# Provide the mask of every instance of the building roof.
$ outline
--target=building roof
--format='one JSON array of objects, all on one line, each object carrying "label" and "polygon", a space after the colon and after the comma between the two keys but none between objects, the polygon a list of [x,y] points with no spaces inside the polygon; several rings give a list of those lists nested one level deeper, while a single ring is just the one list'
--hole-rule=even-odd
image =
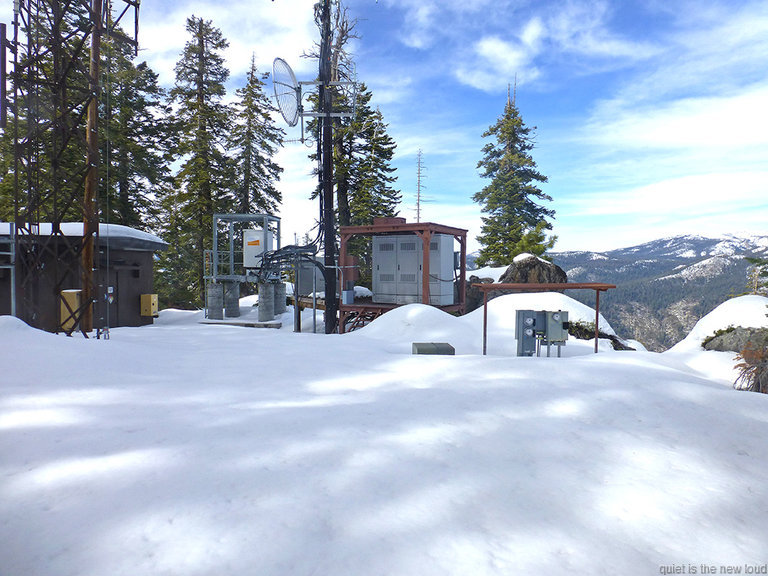
[{"label": "building roof", "polygon": [[[122,250],[155,251],[165,250],[169,245],[157,236],[137,229],[117,224],[108,224],[100,223],[99,228],[99,241],[101,246],[108,245],[111,249]],[[83,222],[63,222],[60,226],[62,234],[68,237],[81,237],[83,233]],[[39,236],[50,236],[52,229],[51,223],[40,223]],[[11,225],[7,222],[0,222],[0,236],[10,236]]]}]

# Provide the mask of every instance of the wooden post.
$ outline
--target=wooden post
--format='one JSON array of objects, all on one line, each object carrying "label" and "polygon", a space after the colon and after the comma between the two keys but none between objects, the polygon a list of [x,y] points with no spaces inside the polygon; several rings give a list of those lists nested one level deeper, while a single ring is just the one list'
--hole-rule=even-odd
[{"label": "wooden post", "polygon": [[600,290],[596,289],[596,307],[595,330],[595,343],[594,350],[597,355],[598,352],[599,327],[599,312]]},{"label": "wooden post", "polygon": [[85,334],[93,329],[93,305],[95,293],[94,271],[95,257],[95,239],[98,232],[98,220],[97,205],[99,170],[98,123],[98,107],[102,9],[102,0],[92,0],[92,16],[93,24],[91,43],[89,79],[90,99],[87,110],[86,144],[87,152],[87,170],[86,174],[83,213],[83,244],[81,256],[82,312],[79,329]]},{"label": "wooden post", "polygon": [[430,256],[431,230],[424,230],[423,232],[419,232],[418,235],[422,240],[422,288],[421,303],[429,305],[430,303]]}]

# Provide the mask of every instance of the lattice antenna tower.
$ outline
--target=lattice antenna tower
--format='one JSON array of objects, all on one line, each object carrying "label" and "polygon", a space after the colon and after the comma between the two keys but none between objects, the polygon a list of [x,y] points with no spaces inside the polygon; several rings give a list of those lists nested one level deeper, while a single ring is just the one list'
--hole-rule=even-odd
[{"label": "lattice antenna tower", "polygon": [[[85,336],[93,328],[94,304],[100,305],[93,274],[98,270],[98,186],[99,180],[98,111],[101,41],[104,34],[111,34],[136,46],[136,40],[117,33],[116,26],[131,12],[134,18],[134,31],[138,32],[139,0],[121,0],[122,10],[117,18],[112,18],[112,0],[15,0],[14,6],[13,39],[9,47],[13,54],[12,99],[14,146],[14,236],[16,259],[17,316],[36,326],[57,326],[56,331],[71,332],[78,328]],[[62,232],[62,225],[67,219],[83,221],[83,233],[80,237]],[[82,292],[81,304],[73,305],[63,298],[62,290],[80,285]],[[85,157],[85,164],[72,159]]]}]

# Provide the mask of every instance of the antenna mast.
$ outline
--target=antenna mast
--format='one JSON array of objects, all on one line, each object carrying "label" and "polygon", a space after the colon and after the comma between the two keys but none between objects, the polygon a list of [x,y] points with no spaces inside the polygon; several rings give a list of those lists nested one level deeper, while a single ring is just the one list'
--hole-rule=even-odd
[{"label": "antenna mast", "polygon": [[421,216],[421,195],[422,185],[423,163],[423,154],[421,149],[419,149],[417,155],[417,192],[416,215],[416,219],[417,223],[420,222]]},{"label": "antenna mast", "polygon": [[325,281],[325,333],[329,334],[335,332],[337,319],[336,282],[337,271],[335,260],[335,233],[333,174],[332,141],[333,124],[331,115],[333,103],[331,87],[331,27],[330,0],[323,0],[321,11],[322,26],[319,71],[319,98],[322,115],[320,119],[322,123],[322,159],[323,225]]}]

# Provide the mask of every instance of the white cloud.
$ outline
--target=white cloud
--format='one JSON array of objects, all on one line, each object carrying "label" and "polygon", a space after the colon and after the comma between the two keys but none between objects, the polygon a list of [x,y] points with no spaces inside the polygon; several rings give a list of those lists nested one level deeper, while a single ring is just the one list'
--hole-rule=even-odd
[{"label": "white cloud", "polygon": [[231,43],[224,55],[233,79],[246,73],[250,65],[251,55],[255,53],[258,67],[263,72],[271,71],[272,60],[278,56],[287,60],[298,74],[314,75],[315,62],[301,57],[302,53],[312,48],[312,39],[318,34],[314,23],[313,0],[293,0],[289,3],[285,2],[255,3],[243,0],[230,1],[225,9],[215,2],[201,1],[176,5],[173,9],[164,11],[165,7],[151,4],[142,7],[139,42],[142,50],[140,57],[146,57],[164,85],[171,85],[175,78],[173,67],[178,60],[189,37],[185,27],[187,18],[192,15],[212,21],[213,25],[221,29],[223,36]]},{"label": "white cloud", "polygon": [[745,209],[753,209],[768,203],[768,171],[734,173],[716,172],[660,180],[647,185],[625,190],[618,190],[610,194],[581,194],[578,199],[560,201],[571,216],[620,216],[629,215],[687,219],[694,216],[709,216],[729,213]]},{"label": "white cloud", "polygon": [[571,1],[558,8],[557,12],[546,21],[547,33],[553,43],[565,52],[579,55],[623,60],[627,59],[634,60],[646,58],[657,53],[658,49],[652,45],[629,40],[612,32],[608,24],[610,12],[614,5],[603,2],[579,2]]},{"label": "white cloud", "polygon": [[725,157],[731,151],[754,146],[768,146],[768,115],[765,110],[768,99],[768,86],[749,87],[742,92],[725,96],[685,98],[656,103],[652,106],[634,107],[618,110],[616,101],[599,107],[585,129],[585,139],[606,147],[626,149],[669,148],[690,149],[715,147],[722,149]]}]

